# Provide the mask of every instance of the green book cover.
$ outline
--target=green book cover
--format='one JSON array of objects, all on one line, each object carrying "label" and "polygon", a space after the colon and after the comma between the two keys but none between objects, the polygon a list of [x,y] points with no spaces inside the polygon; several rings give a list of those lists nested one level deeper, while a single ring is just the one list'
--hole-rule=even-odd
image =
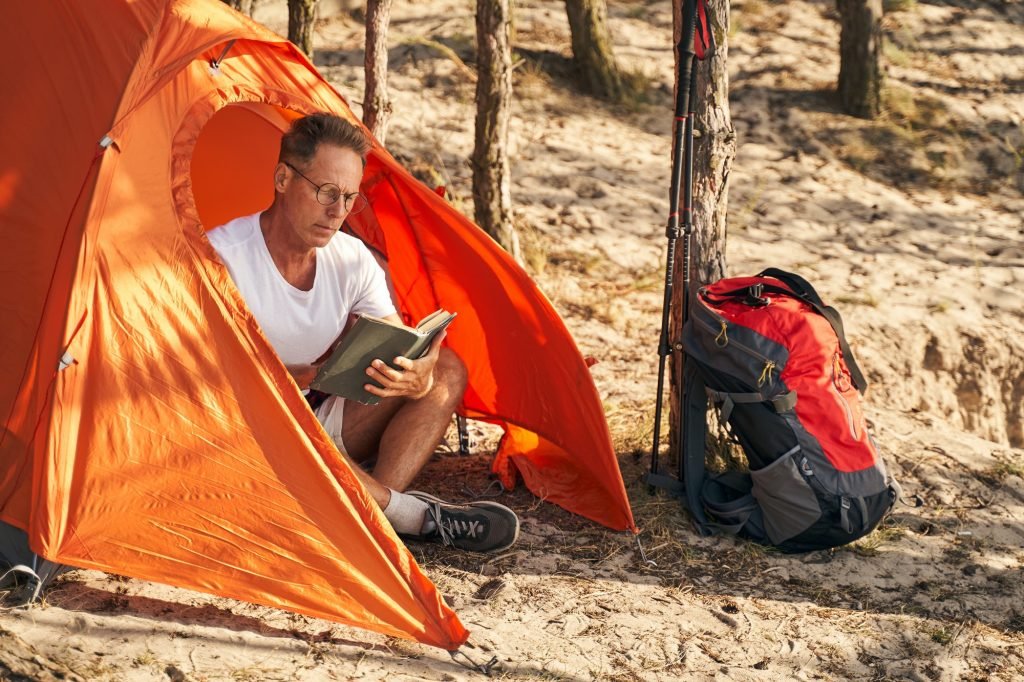
[{"label": "green book cover", "polygon": [[360,316],[354,324],[342,338],[339,345],[325,362],[311,384],[311,388],[370,405],[379,403],[381,398],[366,391],[363,387],[366,383],[380,385],[365,374],[373,359],[379,359],[396,368],[393,364],[395,357],[402,356],[411,359],[418,359],[427,352],[434,337],[454,319],[455,313],[439,310],[424,318],[415,328],[367,315]]}]

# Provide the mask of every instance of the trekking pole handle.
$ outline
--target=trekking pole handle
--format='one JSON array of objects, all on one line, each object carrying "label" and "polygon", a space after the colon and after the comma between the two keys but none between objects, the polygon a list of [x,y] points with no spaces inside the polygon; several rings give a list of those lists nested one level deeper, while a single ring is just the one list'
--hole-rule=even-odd
[{"label": "trekking pole handle", "polygon": [[[696,0],[684,0],[682,8],[682,28],[679,41],[676,45],[676,52],[678,68],[675,105],[672,168],[669,203],[669,217],[666,234],[669,239],[678,238],[680,230],[679,192],[683,175],[683,141],[692,130],[691,101],[691,85],[696,55],[694,47],[694,40],[696,29]],[[690,222],[683,217],[684,227]]]}]

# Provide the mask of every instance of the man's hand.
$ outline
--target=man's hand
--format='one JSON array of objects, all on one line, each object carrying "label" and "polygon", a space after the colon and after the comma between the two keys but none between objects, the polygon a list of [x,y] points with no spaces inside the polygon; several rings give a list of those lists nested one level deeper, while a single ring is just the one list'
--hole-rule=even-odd
[{"label": "man's hand", "polygon": [[432,342],[427,354],[415,361],[401,356],[394,358],[394,364],[400,369],[394,369],[380,359],[375,359],[366,371],[367,375],[380,383],[383,389],[371,384],[365,384],[364,388],[369,392],[380,397],[407,397],[415,400],[427,395],[433,386],[433,370],[438,360],[441,344],[447,332],[442,331]]},{"label": "man's hand", "polygon": [[286,368],[294,380],[301,390],[305,390],[309,388],[312,381],[326,361],[333,353],[340,343],[345,334],[351,327],[356,319],[356,315],[351,315],[341,334],[312,364],[300,365],[286,365]]}]

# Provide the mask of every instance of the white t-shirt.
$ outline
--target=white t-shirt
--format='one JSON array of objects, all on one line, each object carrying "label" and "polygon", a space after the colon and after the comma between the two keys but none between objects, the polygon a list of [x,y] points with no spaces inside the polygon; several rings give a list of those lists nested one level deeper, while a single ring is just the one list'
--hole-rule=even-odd
[{"label": "white t-shirt", "polygon": [[342,333],[350,314],[367,314],[382,317],[396,313],[383,271],[367,248],[360,240],[339,231],[325,247],[316,249],[316,272],[312,290],[304,291],[296,288],[286,281],[273,261],[261,231],[258,213],[233,220],[208,232],[207,236],[225,264],[248,306],[284,365],[308,365],[318,359]]}]

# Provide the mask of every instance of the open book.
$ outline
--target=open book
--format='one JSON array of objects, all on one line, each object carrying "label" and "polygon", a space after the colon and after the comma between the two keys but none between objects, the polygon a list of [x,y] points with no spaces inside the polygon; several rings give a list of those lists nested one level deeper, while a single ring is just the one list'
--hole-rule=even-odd
[{"label": "open book", "polygon": [[370,405],[379,403],[381,398],[366,391],[363,386],[368,383],[380,386],[367,375],[366,370],[374,359],[379,359],[398,369],[392,364],[395,357],[402,356],[411,359],[418,359],[427,352],[434,337],[451,323],[457,314],[440,309],[422,319],[415,328],[369,315],[361,315],[342,338],[340,343],[323,365],[311,384],[311,388]]}]

